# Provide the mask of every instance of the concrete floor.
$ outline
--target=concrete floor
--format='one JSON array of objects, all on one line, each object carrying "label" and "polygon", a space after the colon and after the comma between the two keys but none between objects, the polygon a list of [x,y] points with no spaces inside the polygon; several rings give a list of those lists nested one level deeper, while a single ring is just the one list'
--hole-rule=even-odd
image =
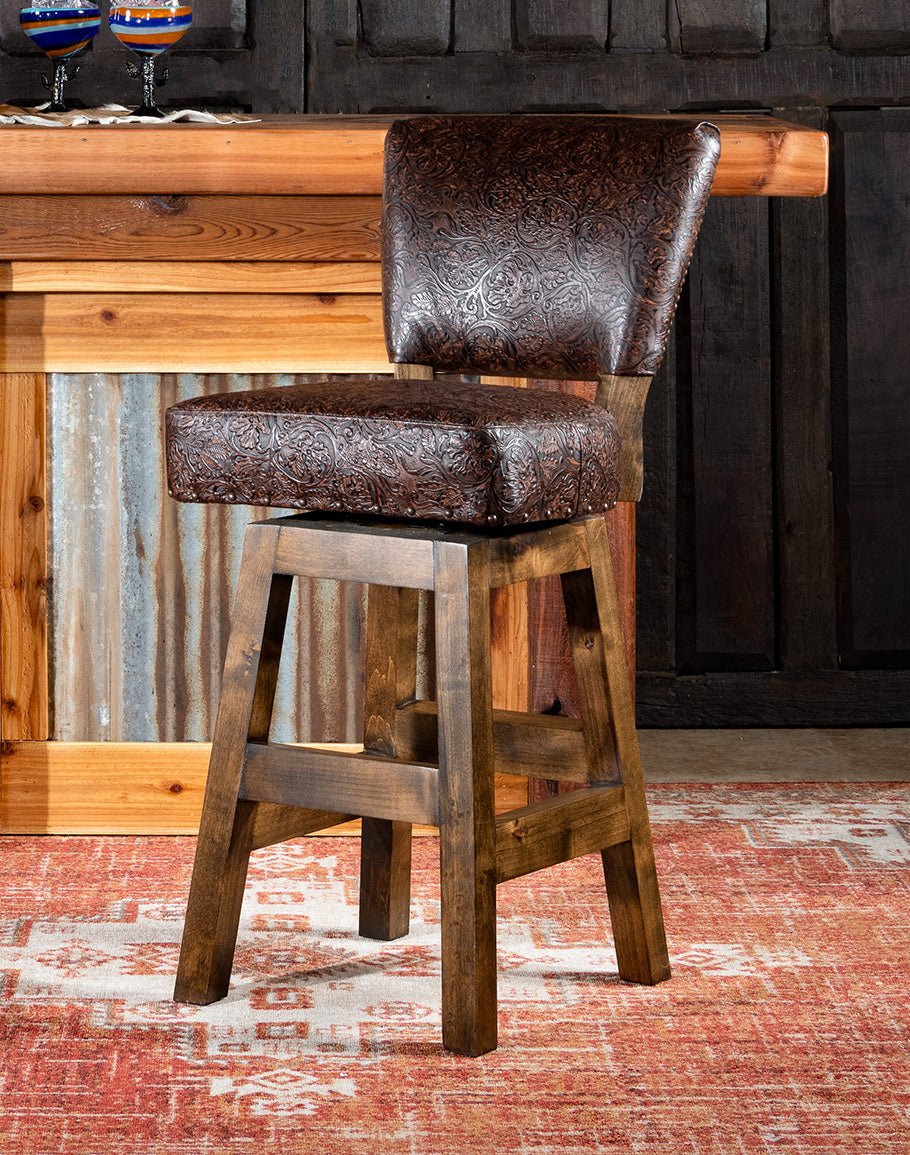
[{"label": "concrete floor", "polygon": [[651,782],[910,781],[910,729],[859,729],[639,730],[639,737],[646,780]]}]

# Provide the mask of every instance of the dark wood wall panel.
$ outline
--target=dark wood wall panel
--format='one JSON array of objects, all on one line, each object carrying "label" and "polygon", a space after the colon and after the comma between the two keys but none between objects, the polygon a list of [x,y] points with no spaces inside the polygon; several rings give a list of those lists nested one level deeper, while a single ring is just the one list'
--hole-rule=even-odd
[{"label": "dark wood wall panel", "polygon": [[674,45],[681,51],[688,54],[758,53],[764,49],[767,30],[767,0],[674,0],[669,9],[671,14],[671,34]]},{"label": "dark wood wall panel", "polygon": [[909,109],[874,113],[846,112],[834,114],[840,216],[835,243],[836,254],[835,459],[840,643],[845,665],[859,667],[910,666],[910,363],[910,168],[910,113]]},{"label": "dark wood wall panel", "polygon": [[677,664],[681,671],[770,668],[775,662],[775,633],[770,352],[770,314],[767,203],[753,198],[711,201],[690,273],[686,301],[681,316],[682,336],[677,365],[682,401],[679,425],[679,450],[688,467],[679,479],[679,515]]},{"label": "dark wood wall panel", "polygon": [[910,47],[910,16],[906,3],[899,0],[831,0],[830,17],[832,43],[838,48],[848,52],[891,52]]},{"label": "dark wood wall panel", "polygon": [[609,34],[609,5],[596,0],[567,4],[560,0],[516,0],[515,23],[519,47],[533,51],[550,52],[581,51],[601,53],[605,50]]},{"label": "dark wood wall panel", "polygon": [[352,47],[325,43],[311,54],[307,75],[309,111],[325,113],[342,109],[352,112],[434,110],[512,111],[561,108],[579,110],[627,110],[750,109],[792,105],[795,98],[810,99],[807,93],[829,92],[831,105],[870,106],[902,102],[910,88],[910,67],[879,56],[866,56],[867,68],[856,70],[853,57],[825,48],[807,53],[803,48],[778,49],[743,59],[740,73],[728,56],[682,56],[655,52],[565,53],[502,53],[464,52],[414,58],[404,69],[399,59],[368,56]]},{"label": "dark wood wall panel", "polygon": [[677,443],[676,352],[678,331],[675,327],[670,339],[667,358],[655,377],[650,390],[644,425],[644,454],[647,465],[643,491],[637,514],[638,524],[636,630],[638,667],[645,670],[670,670],[676,668],[677,496]]},{"label": "dark wood wall panel", "polygon": [[[788,198],[771,201],[774,415],[776,514],[778,578],[778,657],[784,668],[805,671],[837,668],[835,619],[834,548],[830,420],[831,405],[829,207],[827,199]],[[825,130],[828,116],[824,109],[786,108],[774,111],[779,116]]]},{"label": "dark wood wall panel", "polygon": [[[170,54],[168,85],[159,91],[158,98],[163,107],[181,107],[249,109],[256,103],[256,76],[248,50],[226,50],[203,54],[176,50]],[[129,104],[138,98],[137,81],[126,74],[127,51],[121,48],[109,46],[86,53],[78,75],[67,84],[67,99],[78,107],[96,107],[105,103]],[[40,81],[41,72],[50,72],[50,63],[29,53],[19,53],[18,46],[15,55],[0,56],[0,95],[5,102],[30,107],[45,100],[47,95]],[[291,90],[291,94],[299,93],[299,87]]]},{"label": "dark wood wall panel", "polygon": [[244,47],[248,32],[248,14],[246,0],[205,0],[201,3],[194,3],[193,26],[184,39],[183,48],[201,48],[205,50],[229,48],[236,49]]},{"label": "dark wood wall panel", "polygon": [[454,51],[459,52],[506,52],[512,47],[512,18],[510,4],[492,4],[487,0],[459,0],[455,7],[454,18]]},{"label": "dark wood wall panel", "polygon": [[444,53],[449,49],[451,25],[451,5],[448,0],[361,0],[360,5],[364,48],[374,55],[397,56],[430,55]]},{"label": "dark wood wall panel", "polygon": [[639,672],[637,679],[637,713],[639,725],[647,727],[720,727],[811,726],[822,727],[907,725],[910,696],[910,670],[836,670],[745,672],[719,672],[682,676],[672,672]]},{"label": "dark wood wall panel", "polygon": [[616,52],[629,51],[635,52],[658,51],[667,47],[667,7],[661,0],[612,0],[610,11],[610,48]]},{"label": "dark wood wall panel", "polygon": [[768,39],[770,47],[817,46],[826,44],[828,37],[828,0],[768,0]]},{"label": "dark wood wall panel", "polygon": [[304,11],[303,0],[270,0],[266,3],[249,0],[251,12],[249,30],[249,50],[245,64],[249,71],[249,108],[258,112],[288,113],[303,111],[305,42]]}]

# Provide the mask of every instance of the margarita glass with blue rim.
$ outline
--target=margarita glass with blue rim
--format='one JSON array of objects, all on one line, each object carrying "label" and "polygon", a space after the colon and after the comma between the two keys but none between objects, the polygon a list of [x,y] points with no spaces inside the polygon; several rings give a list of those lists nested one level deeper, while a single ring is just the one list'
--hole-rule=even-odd
[{"label": "margarita glass with blue rim", "polygon": [[79,64],[73,59],[85,52],[100,28],[101,16],[99,7],[83,0],[35,0],[22,8],[19,15],[20,24],[24,32],[53,62],[53,77],[49,83],[45,77],[44,82],[51,89],[52,99],[46,111],[57,112],[67,111],[64,95],[64,82],[78,70]]},{"label": "margarita glass with blue rim", "polygon": [[139,56],[140,66],[130,61],[127,66],[131,75],[142,77],[143,91],[143,104],[132,113],[137,116],[160,117],[164,115],[155,102],[155,89],[167,80],[167,69],[156,78],[155,71],[156,59],[181,39],[193,23],[191,4],[177,0],[133,0],[127,3],[113,2],[110,11],[109,21],[112,32],[121,43]]}]

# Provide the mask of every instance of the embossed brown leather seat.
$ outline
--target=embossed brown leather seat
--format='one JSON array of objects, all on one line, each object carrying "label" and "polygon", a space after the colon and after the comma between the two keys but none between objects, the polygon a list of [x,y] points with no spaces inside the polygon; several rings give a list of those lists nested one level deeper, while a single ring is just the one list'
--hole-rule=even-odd
[{"label": "embossed brown leather seat", "polygon": [[570,395],[500,386],[467,385],[460,381],[406,382],[369,377],[343,381],[203,397],[171,409],[167,416],[168,458],[172,495],[184,501],[213,501],[497,525],[565,519],[613,507],[619,490],[619,439],[614,420],[606,410]]},{"label": "embossed brown leather seat", "polygon": [[[690,120],[519,116],[418,118],[396,123],[388,133],[383,218],[383,297],[387,346],[399,380],[377,377],[197,399],[171,409],[166,422],[170,490],[182,500],[291,506],[320,513],[254,523],[247,529],[175,993],[177,1000],[207,1004],[227,994],[249,855],[256,848],[362,815],[360,933],[379,939],[395,939],[408,931],[411,823],[437,824],[440,832],[443,1044],[473,1056],[497,1045],[495,901],[496,884],[591,851],[601,852],[620,977],[649,985],[670,977],[621,624],[602,508],[641,494],[641,413],[650,378],[659,364],[713,177],[720,144],[716,128]],[[270,743],[269,730],[292,581],[296,575],[368,583],[363,754]],[[492,709],[490,589],[559,574],[582,715],[577,722]],[[494,813],[493,774],[495,769],[577,783],[581,789],[503,814]],[[434,373],[596,380],[596,403],[553,393],[432,378]],[[433,593],[426,612],[435,638],[435,698],[416,699],[417,591]]]}]

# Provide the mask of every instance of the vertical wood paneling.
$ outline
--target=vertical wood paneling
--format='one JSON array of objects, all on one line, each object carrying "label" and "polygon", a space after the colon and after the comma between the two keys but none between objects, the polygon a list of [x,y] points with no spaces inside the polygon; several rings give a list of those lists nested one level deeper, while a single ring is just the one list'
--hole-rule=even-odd
[{"label": "vertical wood paneling", "polygon": [[501,587],[491,591],[493,687],[494,708],[522,711],[528,710],[529,688],[528,587],[524,582],[515,585]]},{"label": "vertical wood paneling", "polygon": [[[179,505],[166,496],[161,445],[161,417],[166,404],[203,392],[252,387],[253,378],[134,375],[120,377],[100,375],[54,375],[51,379],[51,517],[54,591],[51,639],[56,738],[72,741],[204,740],[211,736],[244,528],[251,517],[268,515],[242,507]],[[356,740],[359,734],[361,679],[357,654],[361,605],[360,587],[299,580],[293,601],[276,706],[275,732],[279,740]],[[314,664],[319,671],[310,689],[307,676]]]},{"label": "vertical wood paneling", "polygon": [[910,376],[910,285],[906,274],[910,263],[910,109],[878,112],[835,112],[836,193],[833,209],[835,272],[833,368],[837,540],[838,544],[839,636],[844,662],[851,667],[891,667],[910,663]]},{"label": "vertical wood paneling", "polygon": [[612,0],[610,7],[610,47],[617,51],[659,51],[667,46],[667,7],[664,0]]},{"label": "vertical wood paneling", "polygon": [[757,200],[713,200],[710,205],[689,275],[687,316],[677,321],[688,348],[679,360],[681,379],[687,394],[680,424],[680,444],[689,467],[681,485],[678,661],[688,671],[704,669],[763,669],[774,665],[775,643],[769,270],[767,205]]},{"label": "vertical wood paneling", "polygon": [[609,33],[609,4],[595,0],[516,0],[515,11],[516,29],[520,46],[533,51],[550,51],[597,52],[605,50]]},{"label": "vertical wood paneling", "polygon": [[506,0],[455,0],[454,13],[454,52],[508,52],[512,46],[512,19],[511,4]]},{"label": "vertical wood paneling", "polygon": [[[204,4],[197,1],[194,5],[192,28],[182,43],[188,47],[208,49],[241,48],[247,32],[247,0],[205,0]],[[296,3],[295,8],[299,14],[300,5]],[[274,4],[274,0],[270,0],[270,7]]]},{"label": "vertical wood paneling", "polygon": [[306,7],[307,28],[313,50],[317,50],[320,39],[325,36],[336,46],[347,47],[355,45],[358,38],[358,0],[307,0]]},{"label": "vertical wood paneling", "polygon": [[19,22],[19,14],[20,6],[8,4],[0,7],[0,47],[6,53],[23,53],[28,52],[40,58],[41,53],[28,39],[22,31]]},{"label": "vertical wood paneling", "polygon": [[251,61],[253,96],[253,109],[258,112],[299,112],[304,106],[304,84],[305,30],[303,18],[303,6],[299,0],[268,0],[267,4],[251,3],[250,26],[250,38],[256,48]]},{"label": "vertical wood paneling", "polygon": [[[831,468],[831,391],[828,232],[829,206],[824,199],[789,198],[771,201],[773,247],[772,258],[774,313],[774,398],[780,660],[787,669],[836,669],[833,508]],[[788,119],[824,129],[828,119],[820,109],[774,110]]]},{"label": "vertical wood paneling", "polygon": [[[93,375],[80,378],[48,377],[51,571],[54,576],[50,643],[55,713],[53,737],[67,740],[109,738],[119,731],[121,698],[118,684],[120,642],[119,581],[119,486],[110,449],[115,431],[120,382],[106,382]],[[154,469],[154,460],[143,468]]]},{"label": "vertical wood paneling", "polygon": [[528,606],[529,634],[529,707],[532,712],[578,717],[579,709],[575,679],[569,658],[569,638],[558,578],[542,578],[529,583]]},{"label": "vertical wood paneling", "polygon": [[677,475],[675,353],[675,330],[671,335],[666,359],[652,382],[645,411],[644,432],[644,487],[638,510],[638,595],[636,621],[638,668],[645,670],[672,670],[676,663],[676,497]]},{"label": "vertical wood paneling", "polygon": [[45,739],[48,735],[46,494],[45,489],[45,379],[43,374],[0,374],[0,589],[0,741]]},{"label": "vertical wood paneling", "polygon": [[830,0],[830,25],[832,41],[835,47],[848,52],[863,52],[894,51],[910,47],[910,18],[906,3],[899,0]]},{"label": "vertical wood paneling", "polygon": [[363,42],[370,54],[384,56],[435,55],[446,53],[450,45],[452,12],[450,0],[360,0]]},{"label": "vertical wood paneling", "polygon": [[824,44],[828,38],[828,0],[769,0],[769,42],[771,46],[804,46]]},{"label": "vertical wood paneling", "polygon": [[764,49],[767,32],[767,13],[766,0],[674,0],[669,9],[675,25],[675,37],[679,50],[685,53],[703,55],[724,55],[738,53],[758,53]]}]

